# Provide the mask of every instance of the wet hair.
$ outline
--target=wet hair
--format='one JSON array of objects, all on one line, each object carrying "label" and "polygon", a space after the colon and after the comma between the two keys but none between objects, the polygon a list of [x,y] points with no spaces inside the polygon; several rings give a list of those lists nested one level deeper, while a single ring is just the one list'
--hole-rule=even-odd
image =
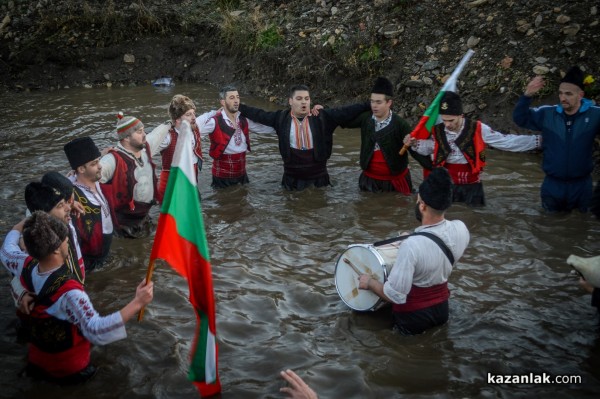
[{"label": "wet hair", "polygon": [[219,95],[219,99],[221,100],[225,100],[228,92],[234,91],[238,91],[238,90],[235,86],[231,85],[226,85],[220,89]]},{"label": "wet hair", "polygon": [[55,217],[48,214],[42,211],[36,211],[24,222],[23,233],[23,238],[28,254],[38,260],[44,259],[58,248],[68,236],[68,228],[66,224]]},{"label": "wet hair", "polygon": [[293,98],[296,91],[305,91],[310,92],[308,86],[301,84],[297,85],[295,85],[290,88],[289,93],[289,98]]}]

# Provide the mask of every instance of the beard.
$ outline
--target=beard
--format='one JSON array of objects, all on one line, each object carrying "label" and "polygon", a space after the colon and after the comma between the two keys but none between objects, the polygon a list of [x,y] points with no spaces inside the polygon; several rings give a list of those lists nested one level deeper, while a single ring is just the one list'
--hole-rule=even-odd
[{"label": "beard", "polygon": [[422,213],[419,208],[419,203],[415,204],[415,218],[420,222],[422,222],[422,217],[423,217]]}]

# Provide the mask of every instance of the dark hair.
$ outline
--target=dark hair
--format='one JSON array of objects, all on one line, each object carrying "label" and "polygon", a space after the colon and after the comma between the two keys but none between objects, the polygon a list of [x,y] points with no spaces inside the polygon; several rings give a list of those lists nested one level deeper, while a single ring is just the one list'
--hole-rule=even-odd
[{"label": "dark hair", "polygon": [[223,87],[222,87],[219,93],[219,97],[221,100],[225,100],[226,98],[227,92],[235,91],[239,91],[238,90],[235,86],[231,85],[227,85]]},{"label": "dark hair", "polygon": [[293,98],[294,95],[296,91],[305,91],[310,92],[308,86],[301,84],[297,85],[295,85],[290,88],[289,93],[289,98]]},{"label": "dark hair", "polygon": [[36,211],[24,222],[23,233],[23,238],[28,254],[38,260],[44,259],[59,247],[68,236],[68,228],[66,224],[55,217],[48,214],[42,211]]}]

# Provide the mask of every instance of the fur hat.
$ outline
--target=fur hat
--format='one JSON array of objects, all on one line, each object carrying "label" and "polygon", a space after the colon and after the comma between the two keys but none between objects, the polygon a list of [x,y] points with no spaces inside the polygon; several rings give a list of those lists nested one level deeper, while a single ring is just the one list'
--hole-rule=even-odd
[{"label": "fur hat", "polygon": [[174,122],[187,112],[187,111],[191,109],[196,110],[196,107],[193,101],[189,97],[182,95],[178,94],[173,97],[169,106],[169,115],[172,121]]},{"label": "fur hat", "polygon": [[45,184],[51,187],[57,189],[61,193],[62,197],[65,201],[69,201],[72,197],[74,188],[72,182],[68,178],[61,174],[55,171],[50,171],[52,172],[48,172],[42,176],[41,183]]},{"label": "fur hat", "polygon": [[419,194],[423,202],[432,208],[440,211],[444,211],[450,207],[452,203],[452,191],[453,183],[448,171],[444,167],[439,167],[432,170],[432,171],[419,187]]},{"label": "fur hat", "polygon": [[462,102],[459,95],[457,93],[450,91],[446,91],[443,95],[440,102],[439,110],[439,114],[444,115],[461,115],[465,112],[463,112]]},{"label": "fur hat", "polygon": [[561,80],[561,83],[568,83],[573,84],[584,90],[584,74],[578,66],[574,66],[569,69],[565,75]]},{"label": "fur hat", "polygon": [[83,165],[100,157],[101,154],[91,137],[83,137],[81,138],[77,138],[67,143],[64,147],[64,151],[71,167],[74,170]]},{"label": "fur hat", "polygon": [[63,198],[63,196],[59,190],[48,185],[38,182],[30,182],[25,189],[25,200],[27,208],[31,212],[39,211],[50,212]]},{"label": "fur hat", "polygon": [[373,87],[371,91],[371,93],[382,94],[387,95],[385,96],[393,97],[393,94],[394,90],[393,85],[387,78],[383,77],[378,77],[375,82]]},{"label": "fur hat", "polygon": [[117,119],[116,131],[119,141],[127,137],[131,134],[140,129],[144,127],[143,123],[138,119],[132,116],[125,116],[121,111],[117,115],[118,121]]},{"label": "fur hat", "polygon": [[55,217],[41,211],[35,211],[25,222],[23,228],[23,238],[28,254],[38,260],[43,259],[60,247],[68,235],[69,230],[66,224]]}]

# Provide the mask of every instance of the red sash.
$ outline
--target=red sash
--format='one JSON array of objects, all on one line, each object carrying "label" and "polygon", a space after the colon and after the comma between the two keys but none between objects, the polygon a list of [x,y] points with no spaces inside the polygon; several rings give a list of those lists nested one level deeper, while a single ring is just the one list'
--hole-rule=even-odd
[{"label": "red sash", "polygon": [[406,303],[402,304],[393,304],[393,312],[410,312],[430,307],[441,303],[449,299],[450,293],[446,282],[440,284],[429,287],[420,287],[412,285],[411,289],[406,298]]},{"label": "red sash", "polygon": [[411,195],[411,190],[406,180],[406,175],[409,171],[408,167],[404,171],[397,175],[391,175],[391,171],[386,161],[381,150],[376,150],[373,154],[367,170],[364,171],[364,175],[375,180],[379,180],[390,181],[396,191],[407,195]]}]

